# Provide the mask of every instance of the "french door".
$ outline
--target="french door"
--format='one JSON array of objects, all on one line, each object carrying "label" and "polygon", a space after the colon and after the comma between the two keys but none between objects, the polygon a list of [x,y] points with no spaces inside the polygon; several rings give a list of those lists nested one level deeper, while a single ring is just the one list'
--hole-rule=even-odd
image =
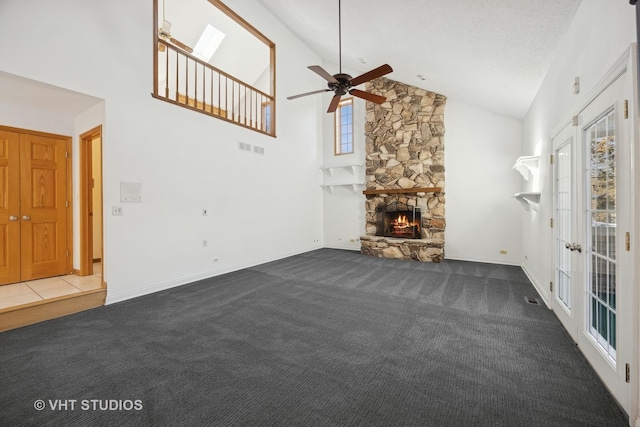
[{"label": "french door", "polygon": [[578,314],[580,310],[575,306],[579,298],[577,294],[582,277],[581,260],[576,249],[580,235],[577,220],[577,204],[576,184],[577,180],[575,163],[576,159],[576,128],[569,124],[552,140],[553,148],[553,183],[554,195],[553,199],[554,235],[554,243],[553,252],[555,261],[553,288],[551,300],[552,308],[563,325],[575,342],[578,338]]},{"label": "french door", "polygon": [[635,55],[631,54],[623,61],[619,62],[617,71],[610,73],[591,101],[576,118],[578,125],[568,126],[553,138],[554,166],[553,171],[554,193],[554,286],[552,308],[596,372],[620,404],[630,416],[635,416],[636,408],[631,395],[639,376],[628,374],[630,367],[637,371],[634,349],[638,340],[636,336],[638,320],[635,308],[638,296],[635,289],[633,249],[627,243],[634,227],[633,140],[633,63]]}]

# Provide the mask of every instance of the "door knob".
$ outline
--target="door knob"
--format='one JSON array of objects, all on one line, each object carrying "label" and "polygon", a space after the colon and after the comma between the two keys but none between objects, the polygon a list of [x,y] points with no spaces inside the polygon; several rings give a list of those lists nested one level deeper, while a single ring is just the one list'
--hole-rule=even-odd
[{"label": "door knob", "polygon": [[566,243],[565,246],[566,248],[572,250],[570,251],[575,251],[577,250],[580,254],[582,251],[582,249],[580,244],[574,243],[568,244],[570,243]]},{"label": "door knob", "polygon": [[12,221],[17,221],[18,219],[18,217],[16,216],[9,216],[9,220]]},{"label": "door knob", "polygon": [[25,215],[21,218],[26,221],[30,220],[30,216],[26,215]]}]

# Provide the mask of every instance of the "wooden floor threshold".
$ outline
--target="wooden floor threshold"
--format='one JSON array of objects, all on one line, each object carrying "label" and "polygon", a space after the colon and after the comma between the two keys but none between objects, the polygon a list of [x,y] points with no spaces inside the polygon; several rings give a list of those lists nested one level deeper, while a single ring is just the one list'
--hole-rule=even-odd
[{"label": "wooden floor threshold", "polygon": [[60,317],[99,307],[105,305],[106,295],[106,289],[97,289],[46,300],[0,309],[0,332],[6,331]]}]

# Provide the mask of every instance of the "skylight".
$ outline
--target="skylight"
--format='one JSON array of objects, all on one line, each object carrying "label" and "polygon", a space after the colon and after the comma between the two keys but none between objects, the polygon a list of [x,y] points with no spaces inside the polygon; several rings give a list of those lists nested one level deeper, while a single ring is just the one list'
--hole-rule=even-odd
[{"label": "skylight", "polygon": [[221,43],[225,36],[225,34],[208,23],[194,48],[193,55],[207,62],[209,62]]}]

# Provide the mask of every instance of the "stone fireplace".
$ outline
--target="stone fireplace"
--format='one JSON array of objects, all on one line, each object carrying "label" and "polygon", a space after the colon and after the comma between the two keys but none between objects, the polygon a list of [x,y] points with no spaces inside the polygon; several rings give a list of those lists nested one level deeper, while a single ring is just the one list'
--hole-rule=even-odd
[{"label": "stone fireplace", "polygon": [[376,236],[417,239],[421,239],[421,208],[414,206],[405,206],[404,209],[397,209],[392,205],[382,205],[377,208]]},{"label": "stone fireplace", "polygon": [[361,237],[361,252],[367,255],[392,258],[410,259],[428,262],[440,262],[444,258],[445,202],[444,183],[444,109],[446,98],[441,95],[384,78],[367,83],[367,91],[385,96],[387,100],[382,106],[367,102],[365,129],[366,145],[366,235]]}]

